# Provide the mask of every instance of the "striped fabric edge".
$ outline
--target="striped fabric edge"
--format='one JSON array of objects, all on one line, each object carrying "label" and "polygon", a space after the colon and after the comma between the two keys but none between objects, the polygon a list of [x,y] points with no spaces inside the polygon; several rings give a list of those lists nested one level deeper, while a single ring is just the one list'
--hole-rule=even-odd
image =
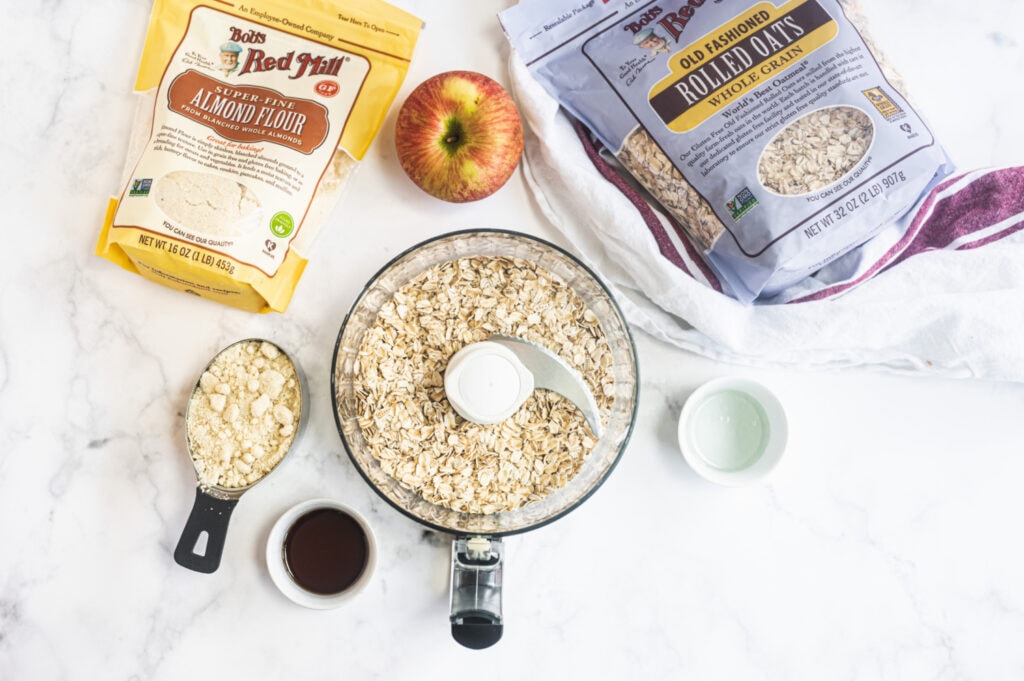
[{"label": "striped fabric edge", "polygon": [[723,288],[717,276],[706,262],[686,230],[677,220],[655,209],[647,199],[629,182],[620,173],[602,154],[603,144],[594,138],[582,123],[573,118],[573,126],[587,156],[599,173],[621,193],[635,208],[654,239],[661,255],[686,275],[721,293]]},{"label": "striped fabric edge", "polygon": [[977,169],[948,179],[937,185],[925,199],[902,238],[857,277],[822,289],[812,294],[791,300],[788,304],[826,299],[839,295],[918,254],[940,250],[967,250],[998,241],[1024,228],[1024,167],[1004,167]]}]

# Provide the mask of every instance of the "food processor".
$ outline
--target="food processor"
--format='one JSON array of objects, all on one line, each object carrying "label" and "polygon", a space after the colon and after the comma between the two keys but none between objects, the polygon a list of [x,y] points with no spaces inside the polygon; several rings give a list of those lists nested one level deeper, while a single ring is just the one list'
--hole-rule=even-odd
[{"label": "food processor", "polygon": [[[450,617],[452,636],[468,648],[485,648],[499,641],[503,632],[502,604],[503,536],[529,531],[562,517],[585,501],[606,479],[621,456],[631,434],[635,418],[639,384],[636,351],[629,328],[611,294],[594,273],[568,252],[542,239],[513,231],[495,230],[456,231],[426,241],[398,255],[369,281],[344,320],[337,339],[332,368],[332,390],[337,428],[350,458],[366,482],[395,509],[424,526],[453,536],[451,556]],[[460,382],[466,388],[459,414],[466,418],[500,418],[502,410],[520,400],[523,381],[532,387],[555,390],[574,403],[590,424],[597,442],[574,477],[563,486],[540,499],[512,510],[489,513],[460,512],[428,500],[387,473],[369,446],[360,425],[356,383],[360,349],[380,310],[395,292],[432,267],[465,257],[516,257],[554,274],[582,299],[599,322],[612,356],[613,398],[605,423],[595,425],[585,386],[568,368],[560,369],[554,353],[516,338],[495,337],[471,350],[464,370],[470,372],[473,363],[495,366],[508,351],[521,363],[506,373],[507,379],[498,390],[474,380]],[[474,394],[486,395],[490,389],[507,392],[509,405],[500,405],[501,399],[473,398]],[[449,358],[448,372],[456,373]]]}]

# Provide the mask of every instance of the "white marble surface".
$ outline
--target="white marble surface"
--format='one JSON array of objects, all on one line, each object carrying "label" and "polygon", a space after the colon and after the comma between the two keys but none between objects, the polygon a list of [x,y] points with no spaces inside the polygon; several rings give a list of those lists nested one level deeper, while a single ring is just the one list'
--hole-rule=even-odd
[{"label": "white marble surface", "polygon": [[[149,8],[143,0],[67,0],[44,3],[2,3],[4,55],[0,179],[6,214],[0,294],[0,679],[434,679],[481,674],[489,678],[714,679],[1021,679],[1024,675],[1024,552],[1019,526],[1024,514],[1024,386],[897,377],[866,371],[803,373],[719,365],[637,336],[642,376],[641,407],[631,445],[611,478],[587,504],[550,526],[506,540],[505,639],[482,653],[458,648],[447,633],[447,540],[425,532],[377,498],[348,463],[333,422],[328,392],[330,355],[342,317],[364,281],[393,255],[425,237],[465,227],[509,227],[559,240],[541,217],[519,175],[488,200],[460,207],[434,201],[405,181],[392,153],[392,115],[324,232],[290,309],[285,315],[253,316],[157,287],[92,255],[107,196],[116,190],[129,124],[132,82]],[[295,352],[309,374],[314,405],[309,436],[280,472],[244,496],[233,517],[223,564],[213,576],[179,568],[170,557],[193,499],[193,475],[184,449],[182,414],[188,391],[208,357],[233,340],[256,335],[274,339]],[[879,40],[912,85],[915,98],[956,161],[964,167],[1024,162],[1019,74],[1024,72],[1024,6],[1019,1],[863,0]],[[691,473],[676,449],[674,421],[686,396],[706,378],[733,374],[757,378],[775,389],[789,409],[793,436],[785,460],[768,483],[735,491],[712,486]],[[275,590],[260,555],[276,515],[300,499],[328,495],[360,509],[376,527],[380,566],[369,589],[344,608],[323,612],[300,609]],[[401,97],[428,75],[451,68],[473,68],[505,81],[506,46],[493,16],[507,2],[401,1],[428,22]]]}]

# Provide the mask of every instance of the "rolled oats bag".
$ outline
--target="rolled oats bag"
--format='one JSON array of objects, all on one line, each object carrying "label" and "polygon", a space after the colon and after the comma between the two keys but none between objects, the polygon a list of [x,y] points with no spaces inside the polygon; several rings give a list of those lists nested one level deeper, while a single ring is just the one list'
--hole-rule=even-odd
[{"label": "rolled oats bag", "polygon": [[903,84],[871,42],[856,0],[791,0],[784,2],[737,0],[525,0],[499,14],[505,34],[535,79],[613,154],[619,165],[684,228],[729,295],[746,304],[768,299],[859,246],[909,213],[925,194],[954,169],[941,146],[905,96]]},{"label": "rolled oats bag", "polygon": [[366,153],[406,75],[422,20],[379,0],[313,0],[297,3],[280,0],[255,0],[243,4],[186,0],[155,0],[135,86],[138,102],[120,196],[110,199],[96,253],[157,283],[253,312],[285,311],[307,262],[314,239],[354,168]]}]

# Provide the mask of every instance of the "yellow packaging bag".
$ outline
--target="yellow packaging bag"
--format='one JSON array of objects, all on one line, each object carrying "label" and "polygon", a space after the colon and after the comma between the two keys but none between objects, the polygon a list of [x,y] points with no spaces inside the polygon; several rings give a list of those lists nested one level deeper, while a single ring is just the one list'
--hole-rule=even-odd
[{"label": "yellow packaging bag", "polygon": [[311,244],[350,175],[366,153],[405,77],[423,21],[380,0],[253,0],[244,4],[206,0],[155,0],[135,88],[139,102],[126,162],[121,195],[110,199],[96,253],[157,283],[253,312],[285,311],[305,266]]}]

